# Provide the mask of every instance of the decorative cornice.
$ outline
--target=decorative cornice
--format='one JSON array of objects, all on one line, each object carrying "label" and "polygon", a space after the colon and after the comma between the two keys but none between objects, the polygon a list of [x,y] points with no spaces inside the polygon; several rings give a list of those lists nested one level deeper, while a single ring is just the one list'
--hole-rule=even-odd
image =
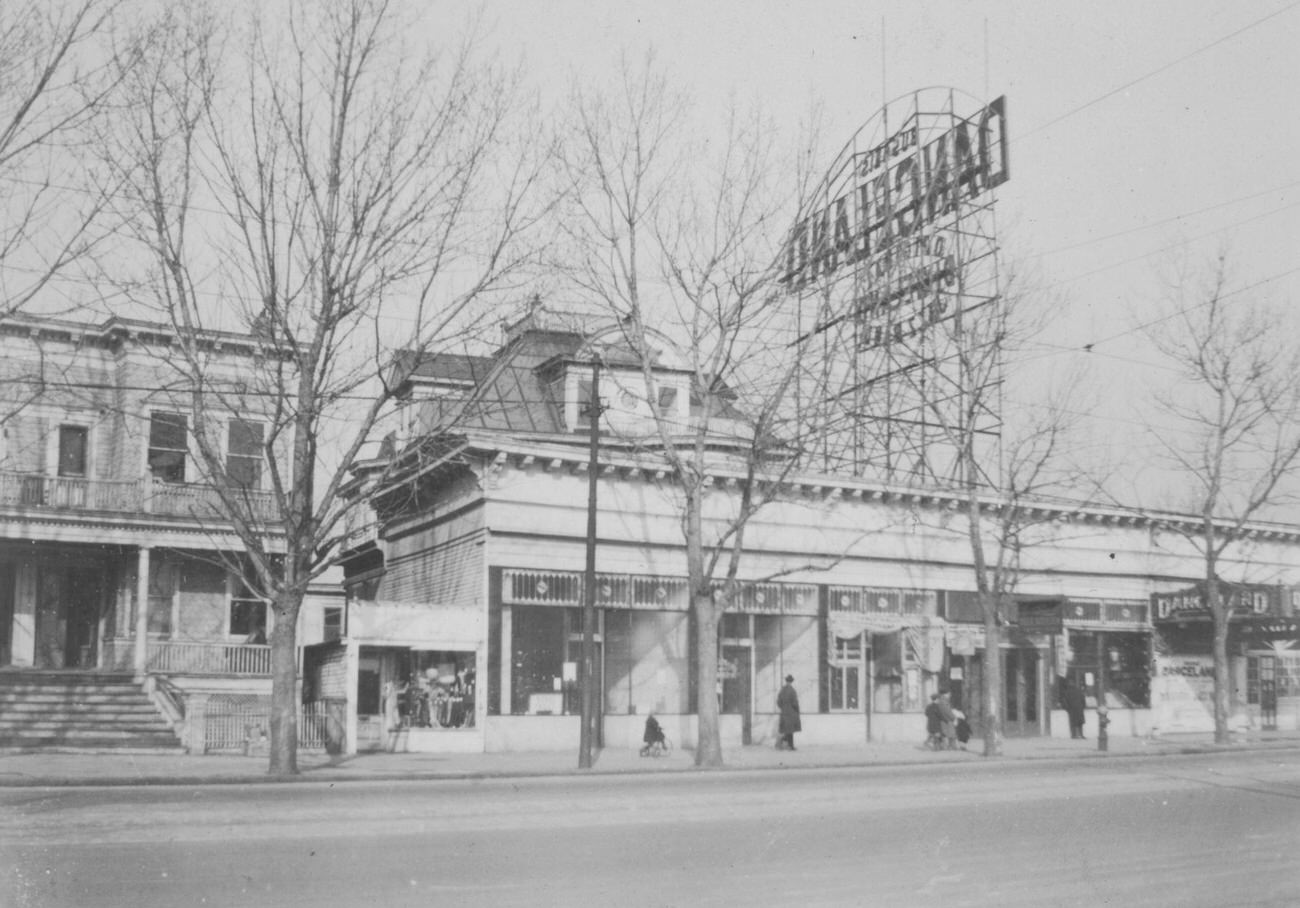
[{"label": "decorative cornice", "polygon": [[[756,477],[761,482],[779,485],[805,496],[828,500],[855,500],[947,511],[961,511],[970,498],[963,490],[890,485],[857,478],[817,474],[782,477]],[[1151,532],[1166,532],[1194,536],[1204,526],[1200,518],[1194,515],[1053,499],[1028,499],[1013,505],[1029,514],[1036,523],[1077,523],[1085,525],[1143,528]],[[539,443],[502,434],[467,432],[464,445],[457,447],[456,453],[475,455],[488,459],[497,472],[511,465],[521,469],[541,463],[548,472],[585,473],[588,466],[587,447]],[[671,475],[658,458],[639,457],[634,453],[606,451],[601,463],[601,476],[660,483]],[[1259,521],[1248,524],[1240,531],[1243,539],[1300,544],[1300,526]],[[708,472],[709,485],[728,489],[746,481],[746,474],[741,470],[716,467]],[[976,499],[991,512],[1000,512],[1012,506],[994,496],[981,492]]]}]

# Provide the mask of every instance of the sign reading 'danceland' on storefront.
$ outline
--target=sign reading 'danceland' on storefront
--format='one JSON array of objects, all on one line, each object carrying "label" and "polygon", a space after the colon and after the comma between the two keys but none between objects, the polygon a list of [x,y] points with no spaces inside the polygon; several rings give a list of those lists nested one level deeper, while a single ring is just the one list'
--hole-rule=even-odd
[{"label": "sign reading 'danceland' on storefront", "polygon": [[1153,724],[1161,731],[1205,731],[1214,729],[1213,691],[1214,673],[1212,657],[1207,656],[1157,656],[1152,683]]}]

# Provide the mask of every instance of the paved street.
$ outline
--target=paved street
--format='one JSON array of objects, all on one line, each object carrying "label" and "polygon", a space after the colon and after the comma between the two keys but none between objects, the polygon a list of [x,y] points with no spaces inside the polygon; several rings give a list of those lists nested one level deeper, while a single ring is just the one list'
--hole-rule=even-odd
[{"label": "paved street", "polygon": [[806,770],[388,782],[0,789],[0,903],[17,907],[70,905],[717,905],[1295,905],[1300,899],[1300,753],[1280,750],[1123,760],[1011,761]]}]

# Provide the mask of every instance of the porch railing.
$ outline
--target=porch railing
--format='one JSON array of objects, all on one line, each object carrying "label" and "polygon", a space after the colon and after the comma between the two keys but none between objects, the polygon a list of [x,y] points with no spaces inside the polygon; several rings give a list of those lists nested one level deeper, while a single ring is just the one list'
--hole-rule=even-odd
[{"label": "porch railing", "polygon": [[271,669],[271,650],[270,645],[234,643],[229,644],[200,642],[170,641],[149,641],[146,656],[148,670],[152,672],[183,674],[269,676]]},{"label": "porch railing", "polygon": [[[24,473],[0,472],[0,507],[38,508],[55,510],[112,512],[198,518],[225,522],[227,511],[211,485],[190,483],[165,483],[149,477],[133,480],[109,480]],[[251,490],[243,493],[242,501],[252,518],[260,521],[273,522],[279,520],[274,497],[270,492]]]}]

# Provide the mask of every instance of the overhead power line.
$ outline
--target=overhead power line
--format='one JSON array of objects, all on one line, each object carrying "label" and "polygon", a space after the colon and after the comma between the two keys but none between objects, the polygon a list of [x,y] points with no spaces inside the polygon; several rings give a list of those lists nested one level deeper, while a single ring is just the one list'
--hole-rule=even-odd
[{"label": "overhead power line", "polygon": [[1259,26],[1300,6],[1299,0],[1251,22],[1234,31],[1143,74],[1073,108],[1049,121],[1022,134],[1021,138],[1026,138],[1041,132],[1130,88],[1163,73],[1188,60],[1235,38]]}]

